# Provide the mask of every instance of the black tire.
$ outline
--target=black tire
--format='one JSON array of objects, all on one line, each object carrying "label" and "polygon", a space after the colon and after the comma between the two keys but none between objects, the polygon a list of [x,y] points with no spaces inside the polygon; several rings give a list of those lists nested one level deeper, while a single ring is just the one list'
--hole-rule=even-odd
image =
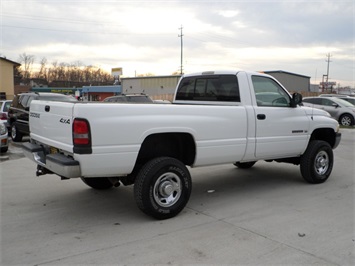
[{"label": "black tire", "polygon": [[252,167],[256,162],[257,161],[254,161],[250,162],[243,162],[245,163],[237,162],[233,164],[239,168],[244,169],[248,169]]},{"label": "black tire", "polygon": [[87,178],[81,177],[81,180],[87,185],[92,188],[99,190],[106,190],[112,188],[113,186],[112,182],[107,178],[104,177],[100,178]]},{"label": "black tire", "polygon": [[191,177],[189,171],[183,163],[176,159],[168,157],[158,157],[146,163],[140,170],[136,178],[134,186],[134,195],[138,208],[146,214],[160,220],[174,217],[184,209],[189,199],[191,192]]},{"label": "black tire", "polygon": [[339,123],[343,126],[353,126],[354,124],[354,117],[352,115],[348,114],[346,114],[342,115],[339,119]]},{"label": "black tire", "polygon": [[324,141],[315,140],[310,142],[304,154],[301,156],[300,165],[301,174],[306,181],[313,184],[317,184],[322,183],[326,181],[330,175],[332,171],[334,161],[333,160],[333,151],[331,147],[328,143]]},{"label": "black tire", "polygon": [[15,142],[21,142],[23,137],[23,134],[20,132],[19,132],[17,127],[15,123],[13,125],[12,123],[11,130],[11,139]]}]

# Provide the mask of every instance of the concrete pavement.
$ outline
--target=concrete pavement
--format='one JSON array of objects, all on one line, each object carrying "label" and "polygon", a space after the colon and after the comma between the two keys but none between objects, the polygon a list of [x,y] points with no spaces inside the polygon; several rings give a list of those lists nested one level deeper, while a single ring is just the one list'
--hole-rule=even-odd
[{"label": "concrete pavement", "polygon": [[35,164],[25,158],[0,162],[1,186],[1,265],[123,265],[166,264],[179,265],[192,264],[273,265],[355,265],[354,188],[354,156],[355,130],[342,130],[343,138],[339,147],[334,151],[336,160],[332,175],[326,183],[319,185],[311,185],[304,182],[300,174],[299,167],[286,164],[259,162],[250,170],[242,170],[229,165],[192,169],[193,190],[189,203],[182,213],[173,219],[156,221],[140,212],[134,202],[133,187],[122,187],[106,191],[94,191],[78,179],[62,181],[55,175],[35,177]]}]

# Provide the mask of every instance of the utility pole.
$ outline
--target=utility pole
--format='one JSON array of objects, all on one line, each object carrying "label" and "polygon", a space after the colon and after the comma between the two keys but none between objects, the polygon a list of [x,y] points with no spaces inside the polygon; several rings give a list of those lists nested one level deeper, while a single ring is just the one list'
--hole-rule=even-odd
[{"label": "utility pole", "polygon": [[[327,56],[327,60],[324,61],[327,62],[327,74],[326,78],[327,77],[325,82],[327,91],[328,91],[329,83],[328,85],[329,75],[329,63],[331,62],[330,59],[332,56],[329,52],[326,56]],[[330,93],[332,90],[331,88]]]},{"label": "utility pole", "polygon": [[329,75],[329,65],[331,61],[330,62],[330,57],[331,57],[333,56],[329,53],[325,56],[327,56],[327,61],[326,59],[327,65],[327,70],[326,83],[328,83]]},{"label": "utility pole", "polygon": [[180,32],[181,33],[177,36],[180,37],[181,45],[181,53],[180,64],[181,62],[180,67],[180,73],[182,76],[183,72],[183,36],[184,36],[182,31],[183,29],[182,24],[180,28],[179,27]]}]

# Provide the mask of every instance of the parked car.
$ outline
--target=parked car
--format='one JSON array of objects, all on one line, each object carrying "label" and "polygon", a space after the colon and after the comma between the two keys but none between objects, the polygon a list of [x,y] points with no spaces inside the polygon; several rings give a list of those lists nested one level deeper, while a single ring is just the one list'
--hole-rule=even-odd
[{"label": "parked car", "polygon": [[0,152],[3,153],[7,152],[8,148],[8,131],[4,121],[0,121]]},{"label": "parked car", "polygon": [[342,125],[347,126],[353,126],[355,119],[355,106],[349,102],[344,100],[337,97],[306,97],[302,99],[305,106],[313,107],[318,109],[322,109],[326,111],[335,119]]},{"label": "parked car", "polygon": [[337,98],[344,97],[350,97],[346,95],[336,94],[320,94],[319,97],[339,97]]},{"label": "parked car", "polygon": [[104,102],[126,103],[154,103],[154,102],[148,95],[144,94],[131,94],[129,95],[123,94],[115,96],[105,98],[103,101]]},{"label": "parked car", "polygon": [[8,123],[11,130],[11,137],[13,141],[18,142],[22,140],[23,136],[30,134],[29,125],[29,117],[30,103],[34,100],[58,101],[63,102],[77,102],[78,100],[73,96],[56,93],[46,93],[30,92],[28,93],[23,93],[15,96],[10,107],[8,111]]},{"label": "parked car", "polygon": [[353,97],[339,97],[339,98],[349,102],[355,106],[355,98]]},{"label": "parked car", "polygon": [[12,102],[12,100],[1,100],[0,103],[0,120],[5,122],[5,126],[8,128],[9,127],[7,121],[8,114],[8,110]]}]

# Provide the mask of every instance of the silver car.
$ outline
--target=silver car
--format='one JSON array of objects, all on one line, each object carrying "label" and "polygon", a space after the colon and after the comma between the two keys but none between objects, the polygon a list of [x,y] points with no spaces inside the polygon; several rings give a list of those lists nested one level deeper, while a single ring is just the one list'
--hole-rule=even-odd
[{"label": "silver car", "polygon": [[339,98],[335,97],[305,97],[302,101],[305,106],[313,107],[319,109],[325,110],[326,111],[343,126],[353,126],[355,119],[355,106],[349,102]]}]

